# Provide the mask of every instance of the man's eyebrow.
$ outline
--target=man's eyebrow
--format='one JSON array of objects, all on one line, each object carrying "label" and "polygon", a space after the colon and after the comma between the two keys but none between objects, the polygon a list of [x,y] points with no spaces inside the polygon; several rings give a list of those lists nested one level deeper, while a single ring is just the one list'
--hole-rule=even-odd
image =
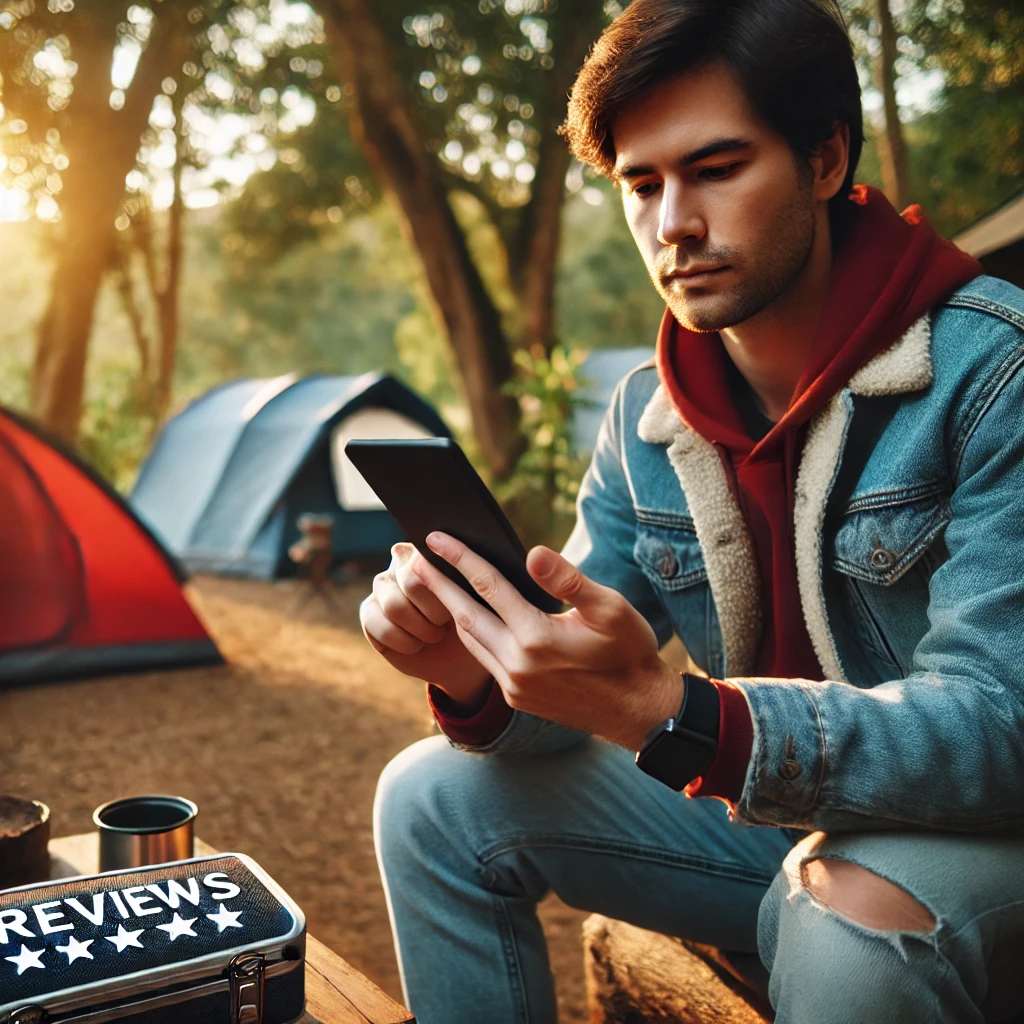
[{"label": "man's eyebrow", "polygon": [[711,142],[685,155],[681,162],[684,167],[704,159],[722,153],[748,148],[753,144],[751,140],[742,138],[723,138]]},{"label": "man's eyebrow", "polygon": [[[737,138],[725,138],[714,140],[697,149],[686,154],[679,161],[680,166],[688,166],[707,158],[721,153],[735,151],[747,148],[753,144],[750,139]],[[636,164],[623,167],[614,171],[614,177],[618,180],[629,179],[643,176],[653,172],[653,166]]]}]

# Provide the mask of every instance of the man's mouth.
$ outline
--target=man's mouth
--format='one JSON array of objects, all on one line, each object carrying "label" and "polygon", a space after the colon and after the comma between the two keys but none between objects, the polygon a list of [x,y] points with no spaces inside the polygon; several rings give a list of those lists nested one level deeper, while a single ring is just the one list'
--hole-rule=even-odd
[{"label": "man's mouth", "polygon": [[684,270],[676,270],[662,277],[663,284],[667,287],[675,285],[683,287],[692,287],[701,285],[707,282],[716,275],[730,269],[729,265],[722,265],[718,266],[700,266],[688,268]]}]

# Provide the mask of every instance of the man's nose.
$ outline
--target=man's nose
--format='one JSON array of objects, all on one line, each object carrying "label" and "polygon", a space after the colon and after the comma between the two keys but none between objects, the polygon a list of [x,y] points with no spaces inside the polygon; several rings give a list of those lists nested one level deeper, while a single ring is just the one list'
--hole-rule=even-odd
[{"label": "man's nose", "polygon": [[702,240],[706,233],[706,224],[702,212],[693,195],[679,185],[666,180],[663,185],[659,220],[658,239],[661,244],[667,246],[678,246],[689,240]]}]

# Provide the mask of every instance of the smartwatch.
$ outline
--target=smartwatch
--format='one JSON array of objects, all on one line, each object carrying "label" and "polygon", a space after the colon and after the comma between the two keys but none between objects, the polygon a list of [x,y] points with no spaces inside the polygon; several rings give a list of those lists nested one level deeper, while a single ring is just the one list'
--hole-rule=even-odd
[{"label": "smartwatch", "polygon": [[659,725],[648,735],[636,756],[636,764],[641,770],[674,790],[681,791],[691,782],[706,771],[717,753],[719,728],[720,701],[717,689],[708,679],[686,673],[683,677],[684,685],[684,698],[678,714]]}]

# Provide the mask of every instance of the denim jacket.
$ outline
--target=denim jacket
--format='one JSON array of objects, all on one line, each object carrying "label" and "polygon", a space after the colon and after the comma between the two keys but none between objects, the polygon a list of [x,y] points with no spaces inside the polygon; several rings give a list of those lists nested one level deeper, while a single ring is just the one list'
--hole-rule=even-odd
[{"label": "denim jacket", "polygon": [[[619,382],[579,496],[577,524],[564,552],[585,574],[625,595],[650,623],[661,643],[677,632],[693,660],[710,675],[737,683],[750,706],[755,738],[737,813],[751,823],[833,831],[877,829],[1016,830],[1024,826],[1024,372],[1024,293],[1004,281],[982,276],[965,286],[859,371],[810,423],[797,477],[794,522],[797,575],[805,622],[823,671],[821,680],[749,678],[759,642],[759,578],[751,539],[714,448],[680,421],[649,362]],[[542,752],[577,742],[581,734],[517,711],[503,734],[478,752]]]}]

